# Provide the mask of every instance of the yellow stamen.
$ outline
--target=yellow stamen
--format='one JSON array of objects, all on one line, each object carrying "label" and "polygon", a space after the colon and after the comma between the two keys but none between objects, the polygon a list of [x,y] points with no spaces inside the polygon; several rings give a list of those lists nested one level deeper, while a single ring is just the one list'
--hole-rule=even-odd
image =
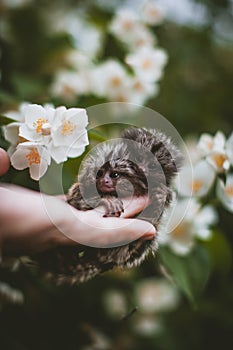
[{"label": "yellow stamen", "polygon": [[209,141],[208,140],[207,145],[208,150],[211,150],[213,147],[213,143],[214,145],[213,141]]},{"label": "yellow stamen", "polygon": [[132,29],[133,25],[132,21],[127,20],[129,21],[125,20],[123,23],[123,27],[125,31],[126,29],[126,31]]},{"label": "yellow stamen", "polygon": [[138,81],[133,84],[133,88],[137,91],[143,91],[143,86],[141,82]]},{"label": "yellow stamen", "polygon": [[228,197],[232,197],[233,199],[233,185],[230,185],[225,188],[225,192]]},{"label": "yellow stamen", "polygon": [[29,162],[29,166],[30,166],[34,164],[40,164],[40,156],[36,148],[32,148],[31,152],[30,150],[30,153],[27,154],[26,157]]},{"label": "yellow stamen", "polygon": [[218,168],[223,168],[224,163],[227,159],[227,156],[223,154],[215,154],[213,157],[213,159]]},{"label": "yellow stamen", "polygon": [[72,123],[68,120],[69,121],[63,121],[61,128],[61,133],[63,136],[67,136],[72,134],[74,131],[76,127],[76,125]]},{"label": "yellow stamen", "polygon": [[192,190],[195,194],[196,193],[200,190],[203,185],[203,183],[199,180],[194,180],[192,184]]},{"label": "yellow stamen", "polygon": [[157,18],[158,14],[159,16],[159,11],[158,10],[154,8],[150,8],[148,13],[151,17],[156,18]]},{"label": "yellow stamen", "polygon": [[151,68],[153,64],[151,59],[147,58],[149,59],[145,59],[142,65],[144,69],[150,69]]},{"label": "yellow stamen", "polygon": [[117,76],[116,76],[112,78],[111,81],[111,85],[114,87],[119,87],[121,84],[122,80]]},{"label": "yellow stamen", "polygon": [[75,93],[73,88],[67,85],[64,85],[62,91],[64,96],[66,96],[68,98],[73,98],[73,97]]},{"label": "yellow stamen", "polygon": [[48,120],[46,119],[40,118],[39,117],[37,121],[33,123],[33,125],[36,129],[37,134],[38,133],[41,133],[43,124],[48,123]]},{"label": "yellow stamen", "polygon": [[122,94],[119,94],[116,99],[118,103],[119,102],[127,102],[127,98]]},{"label": "yellow stamen", "polygon": [[175,228],[172,232],[172,236],[179,239],[180,237],[181,239],[185,237],[189,229],[188,224],[186,223],[182,223],[175,227]]}]

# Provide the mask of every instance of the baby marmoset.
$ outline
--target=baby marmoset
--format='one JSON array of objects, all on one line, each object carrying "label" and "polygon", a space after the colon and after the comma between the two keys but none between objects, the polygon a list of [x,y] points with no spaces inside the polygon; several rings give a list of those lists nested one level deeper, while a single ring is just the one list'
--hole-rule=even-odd
[{"label": "baby marmoset", "polygon": [[[121,199],[132,196],[149,195],[150,205],[142,211],[138,218],[151,222],[157,229],[164,210],[172,200],[172,182],[181,165],[182,155],[176,147],[166,135],[158,131],[150,129],[131,127],[123,131],[121,138],[97,145],[92,153],[84,161],[78,177],[78,182],[73,184],[68,192],[67,203],[80,210],[89,210],[101,205],[105,208],[105,217],[112,216],[119,217],[124,210]],[[152,241],[147,241],[139,239],[119,247],[107,248],[99,248],[83,246],[58,248],[43,254],[39,259],[48,275],[58,283],[66,282],[71,283],[77,283],[85,281],[100,273],[116,267],[130,267],[139,265],[149,253],[157,251],[157,241],[155,237]]]}]

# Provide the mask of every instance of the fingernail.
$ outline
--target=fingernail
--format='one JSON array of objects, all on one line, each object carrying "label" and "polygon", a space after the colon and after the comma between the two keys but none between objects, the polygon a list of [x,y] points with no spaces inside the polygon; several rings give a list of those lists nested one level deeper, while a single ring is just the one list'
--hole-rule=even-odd
[{"label": "fingernail", "polygon": [[141,239],[144,240],[151,240],[155,238],[155,231],[154,233],[150,232],[148,232],[142,236]]}]

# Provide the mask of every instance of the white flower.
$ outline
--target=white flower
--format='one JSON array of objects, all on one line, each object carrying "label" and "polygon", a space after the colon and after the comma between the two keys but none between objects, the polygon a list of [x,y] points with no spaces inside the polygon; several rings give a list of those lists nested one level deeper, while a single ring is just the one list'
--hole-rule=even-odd
[{"label": "white flower", "polygon": [[20,290],[13,288],[8,284],[0,281],[0,308],[2,303],[6,303],[21,304],[24,302],[24,298],[23,294]]},{"label": "white flower", "polygon": [[147,278],[140,281],[136,287],[136,292],[135,290],[137,304],[140,311],[146,313],[151,313],[164,311],[168,311],[172,310],[177,307],[179,300],[179,295],[177,291],[173,285],[164,279]]},{"label": "white flower", "polygon": [[216,151],[218,150],[211,152],[211,154],[206,158],[209,163],[210,164],[211,164],[218,174],[226,171],[229,170],[230,166],[230,164],[229,160],[225,151]]},{"label": "white flower", "polygon": [[233,131],[226,142],[226,153],[231,164],[233,167]]},{"label": "white flower", "polygon": [[21,123],[25,121],[25,118],[24,113],[25,109],[29,104],[29,102],[24,102],[20,104],[18,109],[16,110],[11,110],[4,113],[4,115],[16,121]]},{"label": "white flower", "polygon": [[178,178],[180,182],[179,190],[179,194],[183,196],[191,196],[192,194],[196,197],[202,197],[206,195],[209,191],[212,186],[215,179],[216,174],[214,170],[204,159],[194,165],[193,170],[188,166],[184,166],[179,175]]},{"label": "white flower", "polygon": [[32,141],[42,141],[46,144],[49,139],[48,136],[50,136],[53,121],[55,112],[55,110],[53,107],[49,106],[42,107],[42,106],[35,104],[31,104],[26,107],[24,111],[25,119],[25,123],[22,124],[19,129],[19,135],[27,140]]},{"label": "white flower", "polygon": [[9,124],[2,127],[4,138],[10,143],[10,147],[8,149],[8,154],[11,156],[15,150],[17,145],[21,142],[25,140],[19,136],[19,129],[25,119],[24,112],[25,108],[30,104],[26,102],[22,102],[24,103],[21,103],[18,109],[19,110],[12,110],[5,112],[4,113],[5,116],[11,119],[15,120],[15,122],[9,123]]},{"label": "white flower", "polygon": [[130,37],[130,38],[134,35],[135,31],[139,24],[139,18],[135,12],[125,8],[118,11],[110,25],[110,31],[117,37],[121,40],[124,41],[126,40],[126,37]]},{"label": "white flower", "polygon": [[154,316],[156,315],[144,314],[138,314],[133,317],[132,322],[133,329],[136,333],[137,334],[148,337],[153,336],[161,332],[162,328],[161,318]]},{"label": "white flower", "polygon": [[15,122],[16,123],[11,123],[3,127],[3,130],[4,138],[11,144],[9,148],[8,149],[8,153],[11,157],[12,154],[15,150],[17,145],[23,140],[19,135],[19,129],[21,125],[21,123]]},{"label": "white flower", "polygon": [[51,88],[51,93],[55,96],[57,96],[67,101],[73,101],[78,96],[88,93],[90,89],[89,78],[89,76],[86,71],[81,72],[71,71],[61,71],[57,73],[57,74]]},{"label": "white flower", "polygon": [[223,181],[219,179],[217,185],[217,195],[224,207],[232,213],[233,213],[233,174],[229,174],[226,178],[226,182],[225,186]]},{"label": "white flower", "polygon": [[[191,159],[191,163],[194,165],[198,162],[203,158],[203,155],[201,151],[197,145],[197,139],[191,136],[189,137],[187,137],[185,141],[185,147],[183,153],[185,154],[186,152],[187,156],[186,162],[189,163]],[[188,154],[187,152],[188,150]]]},{"label": "white flower", "polygon": [[139,24],[135,29],[131,36],[126,35],[122,40],[123,41],[129,46],[131,50],[135,50],[145,46],[151,47],[155,45],[157,43],[157,39],[154,33],[153,35],[152,32],[144,26]]},{"label": "white flower", "polygon": [[[28,127],[26,125],[25,117],[26,113],[28,119],[28,112],[32,107],[33,106],[37,108],[38,106],[39,105],[33,105],[27,102],[23,102],[19,107],[19,111],[10,111],[5,113],[6,116],[12,119],[16,120],[16,122],[9,123],[9,124],[3,127],[3,131],[5,139],[11,144],[8,150],[9,155],[11,156],[15,151],[18,144],[27,141],[32,141],[37,138],[31,137],[29,139],[28,131],[27,131]],[[47,123],[47,130],[46,128],[46,124],[42,125],[41,126],[41,130],[44,134],[48,133],[50,127]],[[43,106],[46,110],[54,108],[53,107],[53,105],[47,104]],[[24,136],[19,132],[23,129]],[[43,109],[43,107],[39,106],[39,109]],[[38,125],[38,119],[37,121],[37,127]],[[26,136],[25,138],[26,134],[27,133],[27,138]],[[26,133],[24,133],[25,131],[26,129]]]},{"label": "white flower", "polygon": [[199,140],[198,145],[197,147],[202,151],[204,155],[208,155],[213,151],[217,150],[220,151],[224,151],[225,144],[226,138],[225,140],[225,136],[222,132],[218,131],[214,137],[209,134],[206,133],[202,134]]},{"label": "white flower", "polygon": [[140,21],[140,17],[133,11],[129,9],[121,9],[114,18],[110,26],[110,31],[123,43],[127,45],[130,50],[134,50],[140,47],[145,46],[149,46],[151,47],[156,44],[157,40],[155,35]]},{"label": "white flower", "polygon": [[53,159],[58,163],[65,161],[69,157],[76,157],[80,155],[84,152],[86,146],[89,143],[86,128],[88,121],[87,115],[85,109],[77,108],[73,108],[67,109],[63,106],[56,109],[56,112],[54,117],[53,124],[51,130],[51,140],[48,146],[49,151]]},{"label": "white flower", "polygon": [[83,15],[81,17],[79,12],[74,10],[71,12],[65,7],[58,7],[60,8],[55,8],[52,14],[52,18],[50,18],[50,14],[48,14],[48,19],[50,22],[50,29],[56,32],[68,33],[73,38],[73,43],[78,50],[86,54],[90,58],[95,58],[102,46],[103,40],[103,34],[100,29],[89,21],[85,19]]},{"label": "white flower", "polygon": [[121,291],[116,290],[112,289],[114,290],[109,290],[104,294],[104,298],[103,299],[104,305],[108,314],[114,318],[121,318],[126,315],[127,309],[127,305],[125,296],[121,293]]},{"label": "white flower", "polygon": [[198,202],[193,198],[191,199],[184,199],[180,200],[175,204],[168,209],[166,214],[163,219],[163,224],[162,222],[159,238],[161,244],[168,245],[176,254],[180,255],[184,255],[188,254],[191,250],[195,243],[195,238],[207,240],[211,237],[211,230],[209,226],[215,224],[217,220],[217,215],[214,209],[210,206],[206,206],[202,208]]},{"label": "white flower", "polygon": [[80,51],[86,54],[89,58],[93,58],[96,57],[100,50],[102,46],[103,38],[103,34],[99,29],[98,27],[94,25],[87,21],[77,17],[77,15],[76,14],[75,18],[70,17],[67,19],[69,23],[68,25],[69,27],[69,31],[72,35],[74,39],[75,45]]},{"label": "white flower", "polygon": [[157,25],[161,23],[164,19],[164,12],[162,8],[156,2],[152,1],[148,1],[142,5],[142,18],[144,22],[150,25]]},{"label": "white flower", "polygon": [[85,69],[90,67],[92,62],[91,61],[90,57],[85,53],[80,51],[79,49],[73,49],[68,52],[66,56],[66,60],[71,67],[77,69],[77,70],[81,69]]},{"label": "white flower", "polygon": [[214,168],[217,173],[222,173],[228,171],[230,167],[230,160],[228,154],[230,154],[231,142],[231,138],[226,144],[226,139],[224,134],[222,132],[218,131],[214,137],[208,134],[203,134],[200,138],[198,145],[198,146],[206,157],[207,162]]},{"label": "white flower", "polygon": [[218,220],[217,212],[215,210],[211,205],[207,205],[201,208],[200,208],[195,218],[194,219],[194,226],[196,230],[196,237],[202,240],[209,240],[210,237],[211,239],[212,234],[209,226],[212,226],[216,224]]},{"label": "white flower", "polygon": [[[77,15],[77,13],[68,13],[65,19],[65,29],[68,33],[72,35],[74,42],[75,46],[82,52],[83,52],[89,56],[94,58],[98,53],[102,45],[102,33],[97,26],[93,25],[89,22],[82,18]],[[64,25],[63,30],[64,32]]]},{"label": "white flower", "polygon": [[16,146],[19,142],[19,128],[21,125],[21,123],[15,122],[13,122],[3,127],[4,138],[13,145]]},{"label": "white flower", "polygon": [[20,123],[19,122],[11,123],[3,128],[5,139],[11,143],[11,148],[7,151],[10,155],[12,165],[19,170],[29,167],[31,177],[36,180],[43,176],[51,162],[51,157],[58,163],[65,161],[69,157],[76,157],[82,154],[89,142],[86,128],[88,121],[87,115],[85,110],[80,108],[74,108],[66,109],[66,107],[59,107],[55,109],[54,106],[48,104],[43,107],[36,104],[27,104],[23,110],[24,122]]},{"label": "white flower", "polygon": [[45,173],[47,170],[49,164],[50,166],[51,159],[50,155],[45,147],[35,142],[23,142],[18,145],[16,150],[11,157],[11,163],[13,167],[19,170],[22,170],[29,167],[30,173],[31,178],[35,180],[39,180]]},{"label": "white flower", "polygon": [[124,68],[119,62],[112,60],[108,60],[101,65],[95,68],[92,73],[92,78],[93,90],[96,95],[103,97],[107,97],[113,100],[120,100],[120,96],[124,96],[124,93],[128,92],[129,85],[130,83],[130,79],[128,74]]},{"label": "white flower", "polygon": [[130,95],[129,96],[129,102],[141,105],[143,105],[145,101],[149,98],[158,94],[159,88],[156,84],[142,80],[137,77],[133,77],[130,81],[130,86],[128,91]]},{"label": "white flower", "polygon": [[142,47],[134,53],[127,56],[125,61],[132,67],[135,72],[135,74],[143,80],[153,82],[158,80],[161,78],[164,66],[167,62],[167,55],[165,51],[161,49],[156,49],[148,47]]}]

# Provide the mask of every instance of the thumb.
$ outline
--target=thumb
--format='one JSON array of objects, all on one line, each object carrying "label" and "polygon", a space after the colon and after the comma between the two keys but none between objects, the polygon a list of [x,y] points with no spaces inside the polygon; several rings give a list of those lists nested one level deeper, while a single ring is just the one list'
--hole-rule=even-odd
[{"label": "thumb", "polygon": [[0,176],[1,176],[7,172],[10,166],[10,161],[9,157],[7,153],[4,149],[0,148]]}]

